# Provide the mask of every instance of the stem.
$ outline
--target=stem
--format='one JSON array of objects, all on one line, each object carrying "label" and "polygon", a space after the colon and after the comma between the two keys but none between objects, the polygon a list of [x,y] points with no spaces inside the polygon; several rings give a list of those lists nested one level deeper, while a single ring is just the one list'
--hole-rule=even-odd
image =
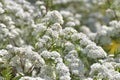
[{"label": "stem", "polygon": [[46,5],[46,11],[47,13],[50,9],[52,5],[53,1],[51,0],[45,0],[45,5],[46,3],[45,7]]},{"label": "stem", "polygon": [[24,63],[25,65],[25,60],[22,60],[22,58],[20,58],[21,67],[23,71],[24,74],[25,72],[25,68]]}]

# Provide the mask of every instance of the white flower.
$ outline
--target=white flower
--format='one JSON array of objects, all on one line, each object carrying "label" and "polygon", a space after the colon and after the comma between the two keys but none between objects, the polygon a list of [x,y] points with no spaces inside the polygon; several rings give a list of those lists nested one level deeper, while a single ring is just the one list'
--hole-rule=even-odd
[{"label": "white flower", "polygon": [[[34,63],[36,67],[40,67],[44,65],[45,63],[44,59],[36,52],[31,52],[31,54],[29,53],[27,54],[28,58],[29,59],[30,59],[30,61],[34,62]],[[32,58],[30,58],[30,57],[31,57]]]},{"label": "white flower", "polygon": [[5,80],[5,78],[1,77],[0,76],[0,80]]},{"label": "white flower", "polygon": [[4,13],[5,11],[3,8],[3,6],[1,2],[0,3],[0,14]]},{"label": "white flower", "polygon": [[1,6],[0,9],[0,14],[4,13],[5,11]]},{"label": "white flower", "polygon": [[87,38],[82,38],[80,41],[80,46],[84,48],[85,47],[88,45],[92,44],[92,45],[96,44],[90,40],[86,37]]},{"label": "white flower", "polygon": [[0,59],[0,63],[4,62],[3,61],[1,57]]},{"label": "white flower", "polygon": [[83,79],[86,80],[94,80],[91,78],[86,78],[88,79]]},{"label": "white flower", "polygon": [[43,6],[40,6],[41,11],[42,10],[46,10],[46,7],[42,5]]},{"label": "white flower", "polygon": [[51,54],[51,59],[56,60],[58,58],[60,58],[60,54],[58,52],[54,51],[53,51],[49,54]]},{"label": "white flower", "polygon": [[69,17],[74,15],[71,13],[71,12],[63,10],[60,11],[60,12],[64,18],[68,18]]},{"label": "white flower", "polygon": [[56,10],[48,12],[46,16],[45,15],[45,20],[55,23],[58,23],[63,24],[64,20],[63,22],[63,18],[62,15],[57,11]]},{"label": "white flower", "polygon": [[72,35],[71,36],[72,41],[75,41],[80,40],[80,33],[75,33]]},{"label": "white flower", "polygon": [[42,38],[44,41],[45,39],[45,42],[51,41],[51,40],[50,36],[46,35],[45,34]]},{"label": "white flower", "polygon": [[88,34],[91,33],[90,29],[86,26],[82,26],[81,28],[80,26],[80,32],[81,30],[84,34]]},{"label": "white flower", "polygon": [[70,51],[65,57],[65,62],[69,63],[67,64],[72,74],[77,75],[75,76],[84,75],[84,65],[80,59],[78,57],[78,53],[74,50]]},{"label": "white flower", "polygon": [[39,5],[43,5],[45,3],[41,1],[36,1],[36,3],[34,4]]},{"label": "white flower", "polygon": [[76,25],[74,22],[70,21],[66,23],[67,28],[68,27],[72,27]]},{"label": "white flower", "polygon": [[62,29],[62,26],[58,23],[56,23],[51,26],[51,27],[53,31],[58,31],[59,33]]},{"label": "white flower", "polygon": [[45,65],[41,68],[40,74],[39,72],[39,76],[40,76],[46,80],[50,80],[55,79],[56,75],[54,69],[54,67],[53,66]]},{"label": "white flower", "polygon": [[39,77],[33,78],[35,77],[23,76],[25,77],[22,77],[18,80],[45,80]]},{"label": "white flower", "polygon": [[64,27],[66,28],[61,31],[60,32],[60,36],[64,37],[66,39],[70,39],[71,35],[75,33],[77,33],[77,32],[74,28],[70,27]]},{"label": "white flower", "polygon": [[[115,71],[114,68],[110,62],[103,62],[102,64],[98,63],[94,63],[91,67],[90,75],[94,76],[96,74],[99,79],[108,78],[106,79],[114,80],[119,80],[120,77],[116,76],[119,75],[120,75],[119,72]],[[117,79],[115,79],[115,78],[116,78]]]},{"label": "white flower", "polygon": [[37,46],[35,47],[42,48],[46,45],[46,41],[43,39],[39,39],[39,40],[35,45]]},{"label": "white flower", "polygon": [[33,32],[32,31],[32,35],[36,36],[37,35],[38,35],[43,32],[48,28],[42,24],[36,24]]},{"label": "white flower", "polygon": [[19,29],[15,28],[11,30],[12,31],[8,33],[8,36],[13,39],[14,38],[18,37],[19,36],[21,31]]},{"label": "white flower", "polygon": [[91,68],[90,75],[93,75],[96,71],[100,72],[103,71],[102,67],[100,63],[93,63],[95,64],[91,65]]},{"label": "white flower", "polygon": [[111,39],[109,35],[112,35],[109,33],[108,35],[109,28],[105,26],[103,26],[101,30],[97,32],[95,40],[97,41],[95,42],[101,44],[99,45],[109,44],[111,41]]},{"label": "white flower", "polygon": [[65,59],[66,61],[74,63],[79,62],[78,55],[78,54],[75,50],[71,50],[65,57]]},{"label": "white flower", "polygon": [[62,63],[63,61],[63,59],[61,58],[56,58],[55,61],[55,63]]},{"label": "white flower", "polygon": [[120,73],[114,75],[113,76],[112,80],[120,80]]},{"label": "white flower", "polygon": [[70,51],[75,49],[74,44],[73,44],[70,42],[66,42],[65,45],[65,50]]},{"label": "white flower", "polygon": [[43,58],[48,59],[52,56],[51,55],[49,51],[44,51],[40,54]]},{"label": "white flower", "polygon": [[61,76],[59,80],[71,80],[70,76]]},{"label": "white flower", "polygon": [[112,63],[108,62],[104,62],[102,65],[106,67],[106,68],[110,70],[114,70],[114,67]]},{"label": "white flower", "polygon": [[56,38],[60,37],[59,36],[58,32],[53,30],[52,28],[48,28],[46,32],[46,34],[56,39]]},{"label": "white flower", "polygon": [[99,58],[103,58],[107,56],[107,54],[100,46],[96,46],[96,45],[91,44],[87,46],[84,50],[84,51],[87,55],[89,57],[95,59]]},{"label": "white flower", "polygon": [[112,20],[114,21],[109,22],[110,26],[115,27],[116,26],[118,22],[116,20]]},{"label": "white flower", "polygon": [[41,54],[42,57],[46,59],[50,59],[57,60],[55,59],[60,58],[60,54],[58,52],[54,51],[51,52],[47,51],[43,51]]},{"label": "white flower", "polygon": [[0,51],[0,56],[3,56],[8,55],[8,51],[4,49],[3,49],[1,50]]},{"label": "white flower", "polygon": [[69,70],[67,66],[63,63],[57,63],[57,64],[56,68],[58,72],[60,77],[63,76],[70,76]]}]

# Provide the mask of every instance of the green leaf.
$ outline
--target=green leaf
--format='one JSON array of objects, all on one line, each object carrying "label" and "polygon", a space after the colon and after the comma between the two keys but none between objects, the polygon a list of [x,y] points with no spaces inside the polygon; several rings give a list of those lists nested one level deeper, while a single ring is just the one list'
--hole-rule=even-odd
[{"label": "green leaf", "polygon": [[1,74],[3,78],[4,77],[6,80],[10,80],[12,76],[11,72],[12,74],[12,69],[11,68],[13,67],[7,67],[6,69],[2,70]]},{"label": "green leaf", "polygon": [[19,75],[13,78],[12,80],[19,80],[22,76],[20,73]]}]

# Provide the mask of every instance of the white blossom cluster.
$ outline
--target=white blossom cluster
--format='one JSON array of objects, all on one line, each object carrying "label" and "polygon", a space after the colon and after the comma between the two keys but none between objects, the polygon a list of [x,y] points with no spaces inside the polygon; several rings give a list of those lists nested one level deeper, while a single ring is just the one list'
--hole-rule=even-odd
[{"label": "white blossom cluster", "polygon": [[60,12],[62,15],[64,20],[65,18],[66,22],[64,22],[65,27],[76,27],[80,25],[80,23],[81,15],[76,13],[77,14],[74,14],[69,11],[61,10]]},{"label": "white blossom cluster", "polygon": [[[119,41],[120,26],[120,22],[116,20],[110,22],[112,16],[108,15],[103,15],[99,10],[97,13],[97,8],[94,6],[100,7],[101,5],[104,6],[106,1],[102,0],[93,0],[95,1],[89,0],[50,0],[53,1],[53,5],[50,1],[44,0],[36,0],[34,4],[26,0],[0,0],[0,80],[120,80],[120,57],[119,53],[113,56],[108,54],[108,52],[102,47],[106,47],[106,45],[112,45],[113,49],[120,46]],[[112,41],[118,39],[118,44],[113,45]],[[108,23],[109,21],[109,25],[102,25]],[[102,23],[99,19],[103,20],[103,24]],[[81,7],[75,7],[79,5]],[[61,6],[63,7],[58,7]]]},{"label": "white blossom cluster", "polygon": [[80,2],[82,0],[73,0],[75,1],[71,0],[53,0],[53,3],[56,4],[65,4],[71,2]]},{"label": "white blossom cluster", "polygon": [[102,26],[100,30],[96,33],[94,34],[96,34],[95,38],[95,42],[100,45],[102,46],[109,45],[114,41],[114,42],[118,43],[118,47],[117,51],[120,52],[119,45],[118,41],[119,43],[119,39],[120,35],[119,37],[120,29],[120,22],[118,21],[114,21],[116,20],[112,21],[109,23],[111,25],[107,26]]},{"label": "white blossom cluster", "polygon": [[[94,75],[95,78],[95,75],[96,75],[96,77],[98,77],[98,79],[109,79],[109,80],[119,80],[120,79],[120,73],[116,70],[115,69],[118,68],[120,64],[119,63],[115,63],[115,62],[102,62],[102,63],[96,63],[91,66],[91,71],[90,71],[90,75]],[[96,74],[94,75],[94,74]]]},{"label": "white blossom cluster", "polygon": [[22,77],[20,77],[22,78],[18,80],[45,80],[39,77],[35,78],[34,78],[26,76]]},{"label": "white blossom cluster", "polygon": [[98,46],[93,42],[84,34],[82,34],[81,37],[80,42],[80,46],[84,49],[82,50],[84,54],[85,54],[89,57],[95,59],[99,58],[103,58],[107,56],[107,53],[99,46]]}]

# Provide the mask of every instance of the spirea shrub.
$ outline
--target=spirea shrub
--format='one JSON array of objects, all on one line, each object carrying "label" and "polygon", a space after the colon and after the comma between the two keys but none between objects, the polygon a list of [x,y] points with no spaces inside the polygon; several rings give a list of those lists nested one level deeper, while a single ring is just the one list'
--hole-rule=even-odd
[{"label": "spirea shrub", "polygon": [[23,0],[0,0],[0,80],[120,80],[120,41],[120,30],[119,11],[119,7],[118,3],[120,2],[119,0],[79,0],[37,0],[33,1],[27,0],[29,1]]}]

